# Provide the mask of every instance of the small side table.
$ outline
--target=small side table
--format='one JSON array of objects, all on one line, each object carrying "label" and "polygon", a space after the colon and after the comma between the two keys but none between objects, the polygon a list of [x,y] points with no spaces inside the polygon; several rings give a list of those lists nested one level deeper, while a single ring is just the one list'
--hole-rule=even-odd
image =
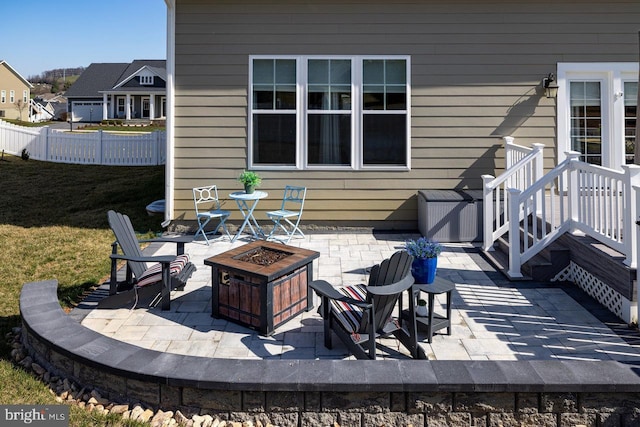
[{"label": "small side table", "polygon": [[[231,241],[233,244],[243,232],[246,226],[248,225],[253,235],[254,239],[259,239],[259,234],[265,236],[261,228],[253,215],[253,212],[259,200],[267,197],[268,193],[261,191],[256,191],[252,193],[246,193],[243,191],[239,191],[230,194],[229,197],[235,200],[242,215],[243,215],[244,221]],[[252,223],[255,225],[255,230]]]},{"label": "small side table", "polygon": [[[432,342],[433,333],[442,329],[447,328],[447,335],[451,335],[451,298],[452,292],[455,288],[455,283],[436,275],[434,282],[430,284],[413,284],[414,298],[419,296],[421,291],[428,295],[428,317],[415,316],[418,329],[426,328],[427,333],[428,343]],[[435,295],[446,293],[446,317],[434,312],[435,304],[434,300]]]}]

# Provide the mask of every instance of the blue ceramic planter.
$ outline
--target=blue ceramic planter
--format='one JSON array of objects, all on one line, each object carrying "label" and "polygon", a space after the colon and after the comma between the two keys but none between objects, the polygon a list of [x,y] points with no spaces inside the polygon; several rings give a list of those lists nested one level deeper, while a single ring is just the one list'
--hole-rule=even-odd
[{"label": "blue ceramic planter", "polygon": [[435,280],[437,265],[437,257],[433,257],[435,258],[414,259],[411,270],[416,283],[421,284],[431,284]]}]

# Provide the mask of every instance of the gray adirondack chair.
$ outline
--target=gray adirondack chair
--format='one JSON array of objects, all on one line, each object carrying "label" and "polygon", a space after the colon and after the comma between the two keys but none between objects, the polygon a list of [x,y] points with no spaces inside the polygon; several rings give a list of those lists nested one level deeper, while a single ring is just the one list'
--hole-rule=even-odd
[{"label": "gray adirondack chair", "polygon": [[[116,239],[112,245],[111,262],[110,287],[109,292],[111,296],[118,292],[117,269],[117,260],[126,260],[126,277],[125,288],[141,287],[161,282],[161,310],[170,310],[170,293],[172,289],[183,289],[186,283],[196,268],[189,260],[188,254],[184,254],[184,245],[192,240],[191,236],[172,237],[138,240],[134,229],[128,216],[109,209],[108,214],[109,223]],[[143,242],[171,242],[176,244],[177,255],[147,256],[142,253],[139,245]],[[156,263],[150,266],[146,263]],[[119,247],[122,253],[119,253]]]},{"label": "gray adirondack chair", "polygon": [[[332,332],[336,335],[358,359],[376,359],[376,338],[393,335],[406,347],[414,358],[427,359],[426,355],[417,342],[417,333],[414,312],[414,298],[411,297],[414,280],[410,272],[412,257],[403,251],[398,251],[390,258],[372,267],[368,284],[348,286],[337,289],[324,280],[313,281],[309,285],[321,298],[320,312],[323,319],[325,347],[332,349]],[[402,297],[405,290],[409,295],[409,315],[402,315]],[[397,316],[392,316],[397,309]]]}]

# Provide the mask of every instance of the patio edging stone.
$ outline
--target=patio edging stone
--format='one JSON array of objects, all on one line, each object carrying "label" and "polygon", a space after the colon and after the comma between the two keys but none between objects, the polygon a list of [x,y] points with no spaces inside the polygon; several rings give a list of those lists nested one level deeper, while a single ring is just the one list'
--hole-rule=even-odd
[{"label": "patio edging stone", "polygon": [[[367,413],[367,401],[379,398],[379,393],[404,394],[406,403],[398,408],[401,412],[422,412],[418,401],[429,395],[476,395],[477,399],[503,393],[513,393],[516,402],[518,393],[566,393],[573,395],[584,393],[592,396],[604,393],[622,394],[620,398],[630,405],[640,405],[640,396],[630,402],[627,394],[640,392],[640,366],[613,361],[563,361],[541,360],[519,361],[429,361],[407,360],[364,361],[338,360],[248,360],[220,359],[165,353],[141,348],[100,334],[83,326],[63,311],[58,301],[56,280],[24,284],[20,297],[20,311],[22,318],[24,344],[33,358],[53,372],[69,376],[81,384],[102,390],[113,400],[142,401],[154,407],[164,407],[170,403],[170,396],[175,396],[177,406],[194,408],[211,398],[212,390],[217,396],[226,393],[230,401],[211,404],[212,409],[234,412],[245,410],[243,400],[235,396],[239,393],[303,393],[356,394],[364,401],[358,411]],[[502,408],[499,412],[516,412],[515,403],[513,408]],[[631,414],[633,406],[619,412]],[[331,408],[317,408],[322,412]],[[425,408],[423,416],[430,416]]]}]

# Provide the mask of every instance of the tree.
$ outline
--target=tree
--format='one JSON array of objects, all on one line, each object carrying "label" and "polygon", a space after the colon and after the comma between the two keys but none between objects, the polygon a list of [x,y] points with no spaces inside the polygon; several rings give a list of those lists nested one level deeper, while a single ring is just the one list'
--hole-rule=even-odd
[{"label": "tree", "polygon": [[22,120],[22,116],[24,111],[27,106],[27,102],[26,104],[22,99],[20,99],[15,102],[14,101],[14,106],[18,111],[18,115],[17,119],[20,120]]}]

